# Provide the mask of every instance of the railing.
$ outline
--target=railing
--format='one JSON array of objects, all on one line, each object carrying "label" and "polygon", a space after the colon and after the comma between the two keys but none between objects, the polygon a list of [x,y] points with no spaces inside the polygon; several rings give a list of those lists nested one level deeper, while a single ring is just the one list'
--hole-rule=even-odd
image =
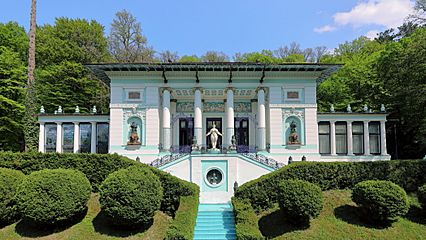
[{"label": "railing", "polygon": [[188,153],[177,153],[175,154],[165,155],[160,158],[158,158],[149,164],[149,165],[153,167],[158,168],[164,165],[174,161],[178,159],[186,156],[190,154]]},{"label": "railing", "polygon": [[172,147],[171,145],[170,152],[174,154],[181,153],[191,153],[192,149],[193,148],[189,145],[173,145]]},{"label": "railing", "polygon": [[274,169],[278,169],[284,166],[284,164],[282,163],[280,163],[273,159],[265,156],[264,155],[260,155],[256,153],[241,153],[241,155],[251,159],[257,162],[261,163],[270,167]]},{"label": "railing", "polygon": [[257,152],[256,147],[257,146],[252,145],[246,146],[248,145],[237,145],[236,147],[237,153],[255,153]]}]

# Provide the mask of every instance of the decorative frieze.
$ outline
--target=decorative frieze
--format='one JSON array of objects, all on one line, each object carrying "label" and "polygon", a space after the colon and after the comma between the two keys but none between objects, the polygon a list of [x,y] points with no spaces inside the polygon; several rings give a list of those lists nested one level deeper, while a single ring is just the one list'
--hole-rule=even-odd
[{"label": "decorative frieze", "polygon": [[145,119],[146,114],[145,110],[138,109],[135,107],[134,107],[130,109],[123,109],[123,122],[127,122],[128,119],[132,117],[137,117],[141,119],[143,122]]},{"label": "decorative frieze", "polygon": [[203,112],[224,112],[225,110],[225,104],[222,102],[204,102],[203,108]]},{"label": "decorative frieze", "polygon": [[249,102],[235,102],[234,105],[234,111],[237,112],[246,112],[251,113],[252,109],[251,108],[251,103]]},{"label": "decorative frieze", "polygon": [[299,118],[299,119],[303,119],[304,117],[304,110],[292,108],[290,109],[283,109],[283,115],[284,119],[287,119],[288,117],[295,116]]},{"label": "decorative frieze", "polygon": [[176,105],[176,112],[194,112],[194,103],[192,102],[177,102]]}]

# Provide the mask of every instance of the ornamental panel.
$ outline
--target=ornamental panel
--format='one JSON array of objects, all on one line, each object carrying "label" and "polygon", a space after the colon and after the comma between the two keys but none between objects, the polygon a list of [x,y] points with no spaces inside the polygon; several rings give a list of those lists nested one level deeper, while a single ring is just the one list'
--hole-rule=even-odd
[{"label": "ornamental panel", "polygon": [[204,102],[203,108],[203,112],[224,112],[225,110],[225,104],[222,102]]},{"label": "ornamental panel", "polygon": [[179,112],[194,112],[194,103],[192,102],[177,102],[176,105],[176,111]]}]

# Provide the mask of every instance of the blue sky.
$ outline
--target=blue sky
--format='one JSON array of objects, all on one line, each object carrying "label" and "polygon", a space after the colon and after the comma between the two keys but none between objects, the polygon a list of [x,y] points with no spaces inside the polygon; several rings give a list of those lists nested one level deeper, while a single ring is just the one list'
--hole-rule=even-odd
[{"label": "blue sky", "polygon": [[[149,43],[157,51],[169,50],[178,52],[180,56],[194,54],[200,55],[209,50],[222,51],[231,56],[237,52],[245,52],[260,51],[264,49],[276,49],[281,46],[286,45],[294,41],[300,43],[302,48],[313,47],[323,45],[331,49],[346,41],[350,41],[362,35],[374,36],[375,33],[391,27],[398,27],[409,13],[414,3],[409,0],[300,0],[294,1],[286,0],[162,0],[74,0],[70,1],[46,0],[38,0],[37,21],[39,25],[48,23],[53,24],[56,17],[61,17],[94,19],[104,25],[107,34],[115,13],[120,10],[125,9],[131,12],[142,25],[143,33],[148,39]],[[30,0],[3,0],[0,9],[0,22],[16,21],[27,29],[29,25]]]}]

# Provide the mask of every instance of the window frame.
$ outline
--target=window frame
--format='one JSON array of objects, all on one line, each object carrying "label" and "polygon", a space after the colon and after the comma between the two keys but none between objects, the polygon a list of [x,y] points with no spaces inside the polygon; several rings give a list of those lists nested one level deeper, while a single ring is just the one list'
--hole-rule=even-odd
[{"label": "window frame", "polygon": [[[352,123],[352,151],[354,155],[363,155],[365,154],[364,139],[364,134],[365,130],[364,127],[364,123],[362,122],[357,121]],[[356,135],[357,137],[361,136],[361,147],[362,151],[360,152],[355,152],[354,143],[355,142],[354,139]],[[362,127],[362,131],[361,133],[357,132],[354,132],[354,127],[358,125]]]},{"label": "window frame", "polygon": [[[335,143],[336,153],[338,155],[347,155],[348,153],[348,140],[347,142],[348,131],[347,122],[341,121],[335,123],[335,133],[336,139]],[[345,150],[345,152],[338,152],[337,143],[337,136],[342,136],[342,135],[344,136]],[[345,132],[343,133],[338,133],[337,128],[337,126],[344,126],[345,128]]]},{"label": "window frame", "polygon": [[[319,153],[322,155],[331,155],[331,125],[329,121],[322,121],[318,123],[318,141]],[[321,136],[327,136],[328,134],[328,149],[329,151],[325,153],[326,152],[322,153],[321,150]],[[328,133],[321,133],[320,130],[319,131],[321,125],[327,125],[328,127]]]},{"label": "window frame", "polygon": [[[380,122],[374,121],[370,122],[369,122],[368,126],[369,134],[369,146],[370,154],[375,155],[381,155],[381,129]],[[377,137],[378,145],[378,152],[373,153],[372,150],[371,146],[372,140],[371,142],[372,136],[376,136]],[[372,125],[376,125],[378,129],[378,132],[376,133],[372,133],[370,130],[370,126],[374,126]]]}]

